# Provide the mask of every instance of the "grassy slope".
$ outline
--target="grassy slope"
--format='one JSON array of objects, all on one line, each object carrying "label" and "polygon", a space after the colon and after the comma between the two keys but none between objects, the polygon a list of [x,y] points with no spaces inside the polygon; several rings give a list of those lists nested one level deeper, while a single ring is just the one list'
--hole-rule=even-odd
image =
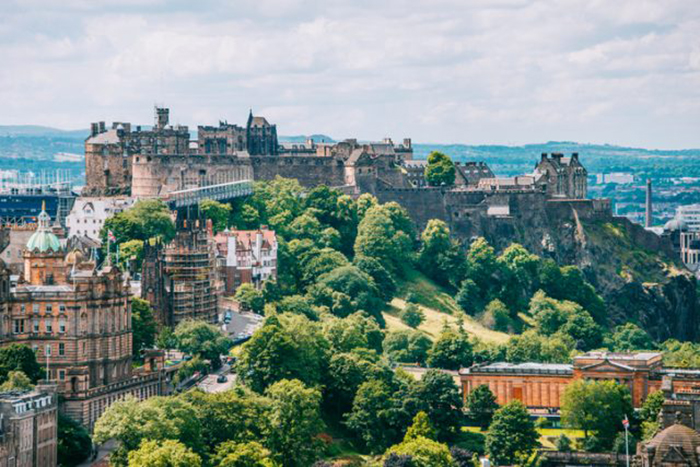
[{"label": "grassy slope", "polygon": [[426,318],[418,329],[424,333],[433,340],[439,335],[445,321],[456,326],[458,316],[462,316],[465,330],[470,334],[474,335],[487,342],[503,343],[509,338],[507,334],[490,330],[478,323],[474,318],[463,313],[450,294],[445,290],[417,271],[410,271],[405,279],[398,284],[397,298],[392,299],[391,306],[384,314],[388,330],[401,330],[410,329],[399,320],[400,313],[407,305],[405,299],[410,291],[415,296],[418,304],[424,313]]}]

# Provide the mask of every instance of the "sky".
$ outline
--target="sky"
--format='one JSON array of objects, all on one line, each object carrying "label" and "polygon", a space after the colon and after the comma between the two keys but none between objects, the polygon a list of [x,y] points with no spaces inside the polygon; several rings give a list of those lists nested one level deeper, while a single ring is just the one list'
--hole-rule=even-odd
[{"label": "sky", "polygon": [[700,148],[700,1],[694,0],[120,0],[4,0],[0,21],[0,125],[35,124],[67,129],[88,128],[91,121],[128,121],[138,124],[152,124],[154,104],[170,107],[173,124],[215,124],[220,120],[244,124],[249,110],[266,117],[284,135],[321,133],[337,138],[379,139],[412,137],[415,142],[516,145],[549,141],[571,141],[669,149]]}]

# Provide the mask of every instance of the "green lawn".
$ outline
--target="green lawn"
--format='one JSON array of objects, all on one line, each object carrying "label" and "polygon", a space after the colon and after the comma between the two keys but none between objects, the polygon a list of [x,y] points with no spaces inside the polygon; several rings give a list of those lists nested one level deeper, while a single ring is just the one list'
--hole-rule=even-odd
[{"label": "green lawn", "polygon": [[465,330],[486,342],[502,343],[508,340],[508,334],[491,330],[485,327],[472,317],[462,312],[450,293],[417,271],[410,271],[405,279],[399,283],[397,297],[392,300],[391,305],[383,314],[389,330],[405,330],[410,328],[402,323],[399,317],[401,312],[407,305],[405,299],[410,291],[416,297],[417,303],[425,315],[425,320],[418,329],[423,332],[432,340],[436,339],[440,332],[445,321],[453,325],[457,324],[458,316],[462,317]]},{"label": "green lawn", "polygon": [[[555,448],[554,443],[559,436],[563,434],[575,442],[583,439],[584,435],[582,430],[559,428],[546,428],[542,429],[538,428],[537,430],[540,435],[540,442],[544,448],[553,449]],[[462,430],[474,433],[479,433],[485,435],[488,431],[481,431],[479,427],[471,426],[465,426]]]}]

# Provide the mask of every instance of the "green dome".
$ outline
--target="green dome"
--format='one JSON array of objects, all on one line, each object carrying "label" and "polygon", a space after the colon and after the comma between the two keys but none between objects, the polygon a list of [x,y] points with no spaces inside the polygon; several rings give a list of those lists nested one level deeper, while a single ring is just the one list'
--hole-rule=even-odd
[{"label": "green dome", "polygon": [[49,231],[39,230],[34,233],[30,238],[26,246],[29,251],[37,251],[41,253],[49,252],[50,251],[59,252],[61,248],[60,242],[57,236]]}]

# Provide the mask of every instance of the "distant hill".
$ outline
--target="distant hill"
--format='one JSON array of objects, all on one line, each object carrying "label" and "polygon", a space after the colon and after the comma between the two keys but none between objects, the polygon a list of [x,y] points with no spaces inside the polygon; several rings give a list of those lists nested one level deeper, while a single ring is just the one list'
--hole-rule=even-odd
[{"label": "distant hill", "polygon": [[315,134],[311,135],[281,136],[277,137],[280,142],[291,143],[303,143],[310,139],[318,143],[318,142],[335,143],[336,141],[332,138],[326,135],[320,134]]},{"label": "distant hill", "polygon": [[59,137],[74,138],[84,140],[89,134],[89,129],[73,130],[63,130],[50,127],[31,125],[26,125],[4,126],[0,125],[0,137],[8,136],[13,137],[17,136],[32,137]]}]

